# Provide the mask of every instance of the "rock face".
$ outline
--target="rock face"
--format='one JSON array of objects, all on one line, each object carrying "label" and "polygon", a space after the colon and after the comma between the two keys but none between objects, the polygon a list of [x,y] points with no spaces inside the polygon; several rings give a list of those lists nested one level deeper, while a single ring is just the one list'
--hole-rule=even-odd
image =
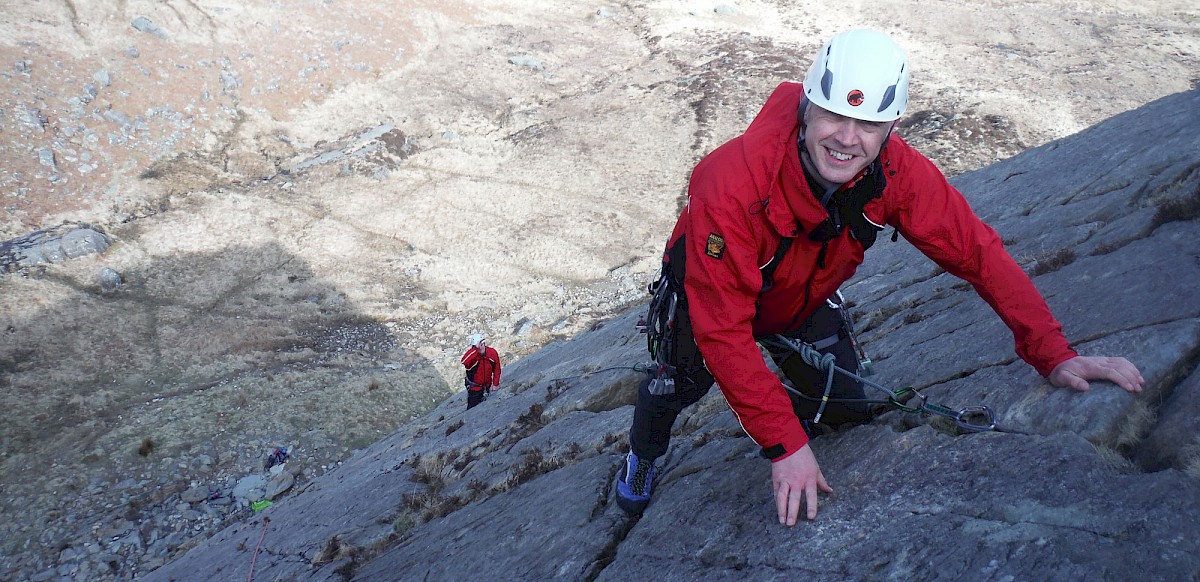
[{"label": "rock face", "polygon": [[[103,253],[111,244],[108,236],[87,225],[64,225],[43,229],[9,241],[0,242],[0,272],[7,272],[29,267],[55,263],[84,256]],[[113,278],[111,274],[100,275],[109,281]]]},{"label": "rock face", "polygon": [[914,386],[933,402],[949,406],[988,405],[1004,426],[1028,433],[962,433],[924,417],[890,411],[874,424],[819,437],[812,446],[835,493],[823,498],[819,518],[787,530],[776,522],[769,486],[769,469],[714,390],[681,417],[651,505],[642,518],[627,517],[612,501],[612,480],[625,443],[634,391],[647,357],[635,326],[640,307],[568,341],[552,344],[506,369],[506,385],[483,405],[466,413],[464,394],[450,398],[428,416],[366,449],[336,470],[276,499],[272,507],[226,530],[143,578],[147,580],[284,579],[302,580],[629,579],[703,580],[790,579],[1194,579],[1200,575],[1200,472],[1195,365],[1200,348],[1200,299],[1192,290],[1200,279],[1197,219],[1200,214],[1200,90],[1174,95],[956,180],[978,213],[1001,233],[1014,256],[1026,266],[1080,352],[1129,356],[1147,378],[1146,392],[1134,397],[1107,383],[1095,383],[1087,394],[1054,389],[1012,354],[1012,337],[981,299],[904,243],[877,243],[846,293],[857,304],[860,336],[876,363],[876,381],[889,387]]}]

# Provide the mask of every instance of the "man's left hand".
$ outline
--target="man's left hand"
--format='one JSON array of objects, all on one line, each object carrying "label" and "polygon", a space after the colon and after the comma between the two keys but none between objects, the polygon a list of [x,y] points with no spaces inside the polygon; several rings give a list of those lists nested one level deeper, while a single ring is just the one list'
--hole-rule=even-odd
[{"label": "man's left hand", "polygon": [[1071,388],[1078,391],[1086,391],[1090,388],[1088,380],[1106,380],[1114,383],[1130,393],[1139,393],[1143,390],[1144,379],[1134,364],[1122,357],[1109,357],[1077,356],[1058,364],[1047,378],[1055,386]]}]

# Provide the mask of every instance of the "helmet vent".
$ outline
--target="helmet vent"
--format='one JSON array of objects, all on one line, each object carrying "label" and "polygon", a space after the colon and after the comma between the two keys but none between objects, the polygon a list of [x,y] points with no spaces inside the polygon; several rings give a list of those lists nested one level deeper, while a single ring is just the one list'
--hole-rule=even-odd
[{"label": "helmet vent", "polygon": [[894,100],[895,97],[896,85],[891,85],[886,89],[880,105],[876,112],[882,112],[890,106]]},{"label": "helmet vent", "polygon": [[876,112],[881,113],[891,105],[895,98],[897,86],[903,77],[905,65],[901,64],[900,73],[897,80],[897,83],[890,86],[886,89],[880,105]]},{"label": "helmet vent", "polygon": [[833,73],[827,68],[826,68],[821,80],[821,89],[825,100],[829,100],[831,97],[831,91],[833,79]]}]

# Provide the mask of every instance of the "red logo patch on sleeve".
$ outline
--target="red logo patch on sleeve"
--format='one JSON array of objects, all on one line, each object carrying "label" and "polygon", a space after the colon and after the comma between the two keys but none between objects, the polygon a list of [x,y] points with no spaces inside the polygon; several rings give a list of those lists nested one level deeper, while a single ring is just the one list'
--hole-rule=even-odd
[{"label": "red logo patch on sleeve", "polygon": [[707,240],[706,247],[706,254],[711,257],[718,259],[722,259],[725,249],[725,242],[722,236],[715,233],[710,233]]}]

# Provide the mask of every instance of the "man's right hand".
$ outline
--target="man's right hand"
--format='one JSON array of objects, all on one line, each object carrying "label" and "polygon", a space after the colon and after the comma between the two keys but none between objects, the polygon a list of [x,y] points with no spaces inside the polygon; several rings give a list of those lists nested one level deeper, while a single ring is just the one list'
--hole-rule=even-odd
[{"label": "man's right hand", "polygon": [[818,490],[827,493],[833,493],[832,489],[826,482],[809,444],[785,458],[772,463],[772,484],[780,523],[790,527],[795,525],[798,519],[801,500],[804,500],[809,521],[816,518],[817,510]]}]

